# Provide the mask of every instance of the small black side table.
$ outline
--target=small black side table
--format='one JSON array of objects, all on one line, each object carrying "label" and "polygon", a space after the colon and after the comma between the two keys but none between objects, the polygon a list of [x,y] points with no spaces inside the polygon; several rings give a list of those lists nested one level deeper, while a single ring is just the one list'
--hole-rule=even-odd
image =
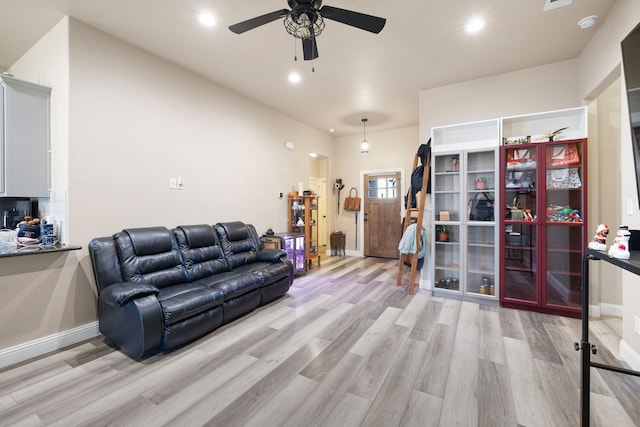
[{"label": "small black side table", "polygon": [[629,260],[623,260],[609,257],[606,252],[591,249],[587,249],[583,259],[582,292],[582,338],[580,342],[575,342],[575,347],[576,351],[581,351],[581,387],[580,391],[581,401],[581,427],[588,427],[590,422],[590,368],[592,367],[640,377],[640,372],[594,362],[591,362],[591,353],[596,354],[596,346],[589,343],[589,260],[601,260],[609,263],[640,276],[640,251],[631,251],[631,256]]},{"label": "small black side table", "polygon": [[342,251],[342,255],[345,255],[346,235],[343,231],[336,231],[331,233],[330,238],[330,245],[332,253],[332,256],[336,255],[340,255],[340,250]]}]

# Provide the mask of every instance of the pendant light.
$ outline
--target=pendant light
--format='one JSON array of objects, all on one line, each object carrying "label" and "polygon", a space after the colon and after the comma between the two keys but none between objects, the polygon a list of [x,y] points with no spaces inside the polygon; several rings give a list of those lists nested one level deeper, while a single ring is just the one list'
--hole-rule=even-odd
[{"label": "pendant light", "polygon": [[360,145],[361,153],[362,154],[368,154],[370,145],[368,141],[366,139],[366,122],[369,120],[366,118],[360,119],[363,123],[363,139]]}]

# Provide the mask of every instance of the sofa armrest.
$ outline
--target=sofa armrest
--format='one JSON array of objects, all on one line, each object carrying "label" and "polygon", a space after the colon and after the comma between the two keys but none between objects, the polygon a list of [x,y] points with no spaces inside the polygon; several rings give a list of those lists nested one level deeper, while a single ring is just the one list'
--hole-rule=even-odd
[{"label": "sofa armrest", "polygon": [[100,294],[100,300],[105,303],[114,307],[121,307],[125,305],[131,300],[151,295],[157,296],[159,292],[158,288],[150,284],[142,283],[125,282],[111,285],[104,289]]},{"label": "sofa armrest", "polygon": [[262,249],[257,252],[258,261],[276,263],[282,258],[287,256],[287,251],[280,249]]}]

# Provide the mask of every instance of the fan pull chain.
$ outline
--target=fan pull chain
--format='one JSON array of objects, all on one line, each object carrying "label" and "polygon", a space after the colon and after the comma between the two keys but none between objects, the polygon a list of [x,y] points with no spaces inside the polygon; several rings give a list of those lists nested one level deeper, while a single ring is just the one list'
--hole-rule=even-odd
[{"label": "fan pull chain", "polygon": [[294,61],[298,62],[296,61],[298,60],[297,57],[297,44],[295,38],[294,40]]}]

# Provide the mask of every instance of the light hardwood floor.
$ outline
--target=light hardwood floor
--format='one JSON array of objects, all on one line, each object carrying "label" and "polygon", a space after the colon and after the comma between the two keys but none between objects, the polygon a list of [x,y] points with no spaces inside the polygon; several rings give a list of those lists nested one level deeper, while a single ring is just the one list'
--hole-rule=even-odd
[{"label": "light hardwood floor", "polygon": [[[395,287],[397,261],[372,258],[323,257],[322,266],[295,280],[289,295],[175,352],[136,362],[106,344],[100,337],[11,368],[0,371],[0,425],[39,426],[113,425],[148,426],[382,426],[579,426],[579,353],[573,349],[580,336],[580,320],[501,308],[495,305],[436,298],[423,291],[408,297],[405,287]],[[592,369],[591,401],[592,425],[602,426],[640,426],[640,379]],[[613,319],[592,322],[592,341],[600,348],[593,360],[616,364],[620,323]]]}]

